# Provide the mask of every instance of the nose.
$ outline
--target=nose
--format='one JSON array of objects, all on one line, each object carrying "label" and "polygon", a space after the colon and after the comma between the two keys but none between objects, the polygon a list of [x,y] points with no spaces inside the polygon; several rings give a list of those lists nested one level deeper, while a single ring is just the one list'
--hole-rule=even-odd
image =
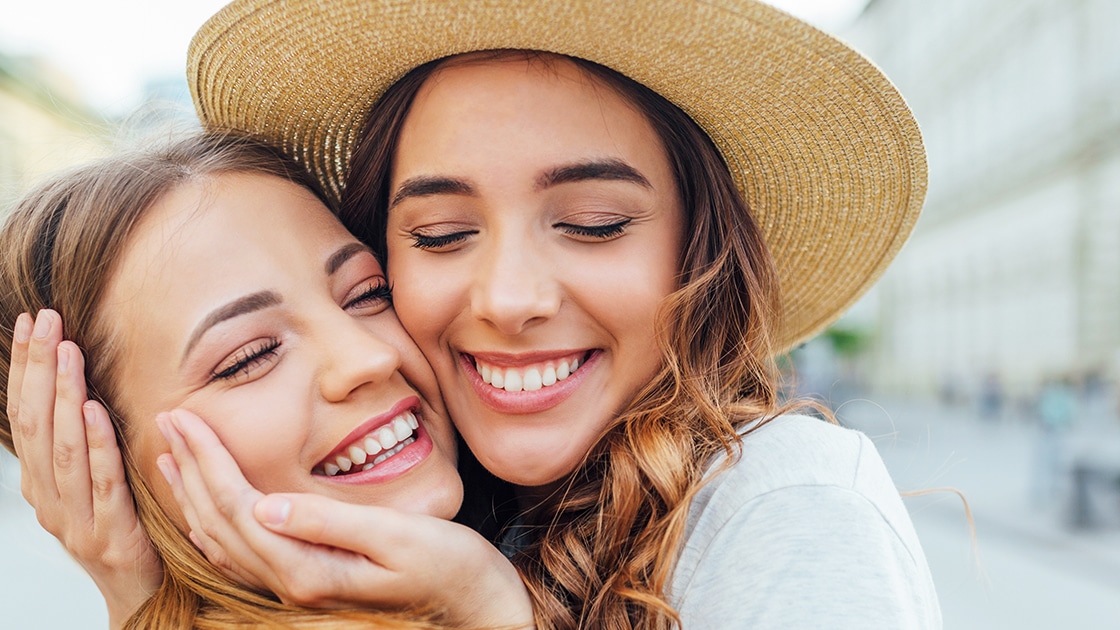
[{"label": "nose", "polygon": [[320,391],[325,400],[332,402],[345,401],[355,391],[367,385],[375,385],[387,382],[402,365],[401,355],[397,347],[380,338],[369,328],[370,322],[357,319],[344,312],[340,311],[329,320],[320,322],[327,333],[316,339],[321,348]]},{"label": "nose", "polygon": [[555,274],[560,263],[548,259],[542,248],[536,246],[529,240],[515,241],[506,239],[489,248],[475,269],[470,299],[473,314],[477,319],[487,322],[505,335],[515,335],[541,322],[546,321],[558,312],[561,302],[561,290]]}]

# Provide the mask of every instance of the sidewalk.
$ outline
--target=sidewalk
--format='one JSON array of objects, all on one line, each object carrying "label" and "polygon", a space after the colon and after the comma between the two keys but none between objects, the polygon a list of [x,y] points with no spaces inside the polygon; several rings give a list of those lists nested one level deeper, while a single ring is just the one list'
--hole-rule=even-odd
[{"label": "sidewalk", "polygon": [[[1120,492],[1095,492],[1095,528],[1074,529],[1069,465],[1074,458],[1086,457],[1120,464],[1120,422],[1106,414],[1083,414],[1065,437],[1057,492],[1048,498],[1040,497],[1040,455],[1044,441],[1035,422],[1009,414],[998,420],[984,419],[968,408],[946,408],[929,403],[884,399],[861,399],[842,404],[837,412],[840,423],[863,431],[873,439],[899,488],[904,491],[951,487],[961,490],[973,511],[980,554],[986,541],[998,539],[1013,541],[1028,553],[1045,553],[1045,560],[1110,588],[1120,589]],[[936,493],[929,496],[907,498],[907,505],[916,518],[934,516],[947,521],[959,520],[961,528],[968,528],[963,505],[953,493]]]}]

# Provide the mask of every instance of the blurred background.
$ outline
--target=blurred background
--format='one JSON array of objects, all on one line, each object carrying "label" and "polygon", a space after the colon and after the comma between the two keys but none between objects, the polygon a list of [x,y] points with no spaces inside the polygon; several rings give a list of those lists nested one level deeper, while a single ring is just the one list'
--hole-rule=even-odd
[{"label": "blurred background", "polygon": [[[1120,89],[1120,2],[1110,0],[792,0],[777,4],[851,43],[879,65],[908,98],[924,131],[930,168],[929,197],[913,237],[876,287],[840,323],[791,354],[792,391],[827,403],[842,423],[872,436],[907,501],[938,585],[946,628],[1120,628]],[[162,3],[122,0],[89,3],[5,1],[0,14],[0,214],[42,175],[111,151],[115,145],[175,122],[181,127],[195,121],[182,71],[189,37],[223,2]],[[104,627],[105,617],[97,590],[54,540],[40,530],[19,492],[19,462],[0,450],[0,608],[5,628]]]}]

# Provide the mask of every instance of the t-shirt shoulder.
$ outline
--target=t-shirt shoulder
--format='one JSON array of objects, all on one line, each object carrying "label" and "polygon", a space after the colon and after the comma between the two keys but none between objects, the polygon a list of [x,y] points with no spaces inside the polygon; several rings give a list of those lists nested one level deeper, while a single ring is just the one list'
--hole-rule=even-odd
[{"label": "t-shirt shoulder", "polygon": [[[812,417],[785,414],[743,434],[741,453],[728,466],[722,457],[711,465],[708,481],[690,506],[688,532],[674,576],[673,593],[683,616],[689,619],[751,621],[751,627],[790,627],[791,621],[821,621],[815,614],[850,615],[853,624],[837,623],[833,627],[858,627],[870,619],[866,610],[875,610],[874,620],[903,621],[898,627],[939,627],[940,621],[936,596],[922,550],[901,498],[873,444],[864,434]],[[737,610],[721,612],[720,596],[739,602]],[[820,610],[814,614],[801,599],[812,591]],[[759,623],[777,612],[780,624]],[[836,598],[821,598],[820,590],[835,590]],[[792,608],[780,605],[784,596],[799,604]],[[804,617],[790,616],[790,610],[800,610]],[[770,596],[756,599],[760,589]],[[837,591],[836,580],[848,585]]]},{"label": "t-shirt shoulder", "polygon": [[817,494],[830,488],[858,494],[872,503],[891,527],[907,539],[916,540],[912,524],[895,486],[873,443],[865,434],[815,417],[789,414],[777,417],[742,435],[742,448],[730,467],[724,467],[722,457],[709,468],[710,480],[697,495],[690,509],[690,523],[695,524],[702,513],[710,526],[740,510],[748,503],[774,493],[786,493],[811,489]]}]

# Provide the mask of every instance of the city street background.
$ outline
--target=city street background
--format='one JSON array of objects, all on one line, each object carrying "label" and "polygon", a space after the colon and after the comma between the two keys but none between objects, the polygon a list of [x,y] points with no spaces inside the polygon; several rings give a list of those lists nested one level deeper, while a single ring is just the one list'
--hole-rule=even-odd
[{"label": "city street background", "polygon": [[[822,398],[842,423],[871,435],[908,505],[936,582],[947,629],[1120,629],[1120,31],[1120,1],[1103,0],[774,0],[778,4],[848,41],[882,68],[908,100],[922,129],[929,161],[929,193],[915,233],[881,280],[840,322],[790,355],[791,392]],[[190,35],[224,0],[184,3],[114,0],[92,3],[47,0],[4,7],[0,21],[0,213],[43,175],[104,154],[120,143],[195,122],[181,67]],[[18,462],[5,451],[0,454],[0,628],[100,628],[107,621],[97,589],[54,539],[40,529],[19,491]]]}]

